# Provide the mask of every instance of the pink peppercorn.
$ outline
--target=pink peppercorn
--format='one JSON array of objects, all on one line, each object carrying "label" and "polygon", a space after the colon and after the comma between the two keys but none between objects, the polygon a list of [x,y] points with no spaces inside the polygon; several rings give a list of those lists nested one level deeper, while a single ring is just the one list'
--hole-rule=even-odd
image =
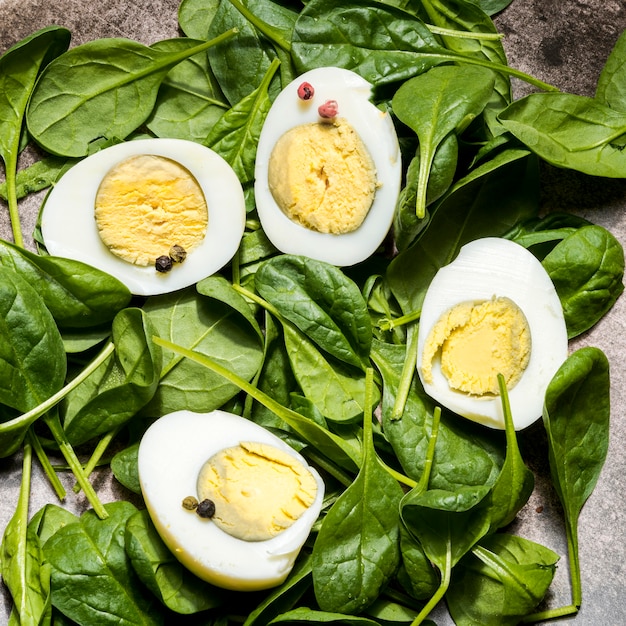
[{"label": "pink peppercorn", "polygon": [[305,100],[309,100],[313,97],[314,93],[314,89],[312,85],[308,82],[304,82],[299,85],[297,92],[300,99]]},{"label": "pink peppercorn", "polygon": [[329,119],[335,117],[338,113],[338,105],[337,101],[333,100],[327,100],[326,102],[318,107],[318,112],[320,117]]}]

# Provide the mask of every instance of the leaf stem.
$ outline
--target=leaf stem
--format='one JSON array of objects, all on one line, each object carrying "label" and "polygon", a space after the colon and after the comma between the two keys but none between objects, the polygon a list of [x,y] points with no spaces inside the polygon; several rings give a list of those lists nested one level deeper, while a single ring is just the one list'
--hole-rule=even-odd
[{"label": "leaf stem", "polygon": [[417,486],[417,491],[420,493],[424,493],[428,488],[434,460],[435,450],[438,435],[441,413],[441,409],[438,405],[434,410],[428,445],[424,466],[420,480]]},{"label": "leaf stem", "polygon": [[425,24],[428,29],[434,34],[439,35],[459,38],[464,39],[487,40],[500,40],[504,38],[504,34],[495,32],[491,33],[485,32],[476,32],[451,29],[440,27],[430,24]]},{"label": "leaf stem", "polygon": [[53,488],[59,500],[64,501],[67,495],[65,488],[61,482],[57,473],[51,463],[38,437],[30,428],[27,435],[29,441],[32,446],[48,480]]},{"label": "leaf stem", "polygon": [[386,331],[392,330],[400,326],[408,324],[415,321],[418,321],[421,315],[421,309],[392,319],[388,318],[384,318],[378,321],[378,326],[381,330]]},{"label": "leaf stem", "polygon": [[397,420],[402,417],[415,371],[417,360],[417,339],[418,335],[417,328],[412,328],[409,336],[409,340],[407,344],[407,349],[397,393],[391,416],[391,420]]},{"label": "leaf stem", "polygon": [[83,468],[63,430],[58,415],[52,415],[48,414],[44,419],[72,472],[76,478],[89,502],[97,516],[101,519],[105,519],[109,516],[107,512],[84,472]]},{"label": "leaf stem", "polygon": [[238,0],[229,0],[230,4],[241,13],[242,16],[252,24],[255,28],[283,50],[286,52],[291,52],[291,43],[285,39],[277,28],[273,27],[260,19]]},{"label": "leaf stem", "polygon": [[[121,426],[118,426],[107,433],[100,439],[88,461],[84,467],[84,473],[86,477],[89,477],[100,461],[103,455],[112,441],[120,430]],[[80,493],[81,486],[78,482],[74,485],[73,490],[76,493]]]}]

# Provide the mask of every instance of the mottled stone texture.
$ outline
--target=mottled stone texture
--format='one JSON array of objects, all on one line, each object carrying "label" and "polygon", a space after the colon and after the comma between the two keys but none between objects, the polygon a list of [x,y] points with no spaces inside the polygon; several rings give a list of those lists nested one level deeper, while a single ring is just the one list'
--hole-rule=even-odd
[{"label": "mottled stone texture", "polygon": [[[623,592],[626,579],[626,456],[623,451],[626,444],[626,380],[622,373],[626,344],[626,299],[622,298],[610,313],[593,329],[575,342],[576,346],[595,345],[606,351],[612,365],[612,427],[609,457],[597,488],[584,509],[580,521],[580,542],[584,600],[582,610],[576,618],[557,622],[579,626],[616,626],[626,623],[626,605]],[[513,0],[512,5],[495,19],[502,33],[510,64],[564,90],[584,95],[593,95],[601,67],[619,35],[626,27],[626,4],[621,0]],[[54,23],[66,26],[72,31],[74,44],[104,36],[130,37],[146,43],[177,35],[177,0],[161,0],[128,2],[124,0],[59,0],[52,2],[29,0],[0,0],[0,52],[40,27]],[[511,530],[548,546],[563,556],[547,604],[552,607],[570,604],[566,548],[559,503],[551,486],[545,459],[545,441],[538,424],[520,436],[521,447],[536,474],[537,488]],[[546,210],[569,210],[607,227],[626,245],[626,182],[621,180],[596,179],[547,167],[543,171],[543,204]],[[0,528],[4,527],[15,505],[19,487],[20,460],[0,458]],[[45,480],[36,472],[33,487],[32,512],[55,497]],[[31,233],[41,196],[23,203],[25,233]],[[108,477],[100,476],[95,483],[106,502],[119,496],[118,489]],[[0,236],[11,239],[5,205],[0,204]],[[517,79],[513,84],[518,98],[531,90]],[[70,492],[69,506],[81,511],[83,500]],[[440,626],[451,623],[442,606],[435,617]],[[8,608],[0,610],[0,624],[7,623]],[[33,156],[25,155],[24,162]]]}]

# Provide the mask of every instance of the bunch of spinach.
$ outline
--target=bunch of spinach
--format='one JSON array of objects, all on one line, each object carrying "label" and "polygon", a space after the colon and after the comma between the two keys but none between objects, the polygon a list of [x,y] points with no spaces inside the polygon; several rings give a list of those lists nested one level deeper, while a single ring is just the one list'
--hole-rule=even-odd
[{"label": "bunch of spinach", "polygon": [[[69,32],[58,27],[41,30],[1,55],[0,144],[15,244],[0,243],[1,280],[0,455],[24,454],[24,473],[18,506],[3,538],[0,571],[14,598],[16,624],[69,619],[79,623],[161,623],[195,613],[207,623],[388,622],[423,623],[435,603],[444,597],[457,624],[513,623],[574,613],[582,603],[576,521],[603,464],[608,430],[608,366],[595,348],[573,354],[549,385],[544,420],[550,443],[550,467],[565,511],[573,592],[572,606],[532,613],[546,593],[558,557],[546,548],[502,532],[531,493],[533,480],[520,455],[509,416],[506,436],[469,424],[433,404],[414,374],[416,328],[423,297],[432,277],[468,241],[487,235],[510,237],[535,252],[556,284],[571,338],[590,328],[609,310],[623,290],[624,255],[620,243],[604,229],[581,220],[538,217],[540,160],[598,175],[626,177],[621,157],[624,38],[609,57],[594,100],[563,93],[507,65],[502,43],[489,16],[509,2],[456,0],[401,2],[311,0],[299,8],[269,0],[183,0],[178,15],[184,36],[146,46],[127,40],[99,40],[68,50]],[[282,586],[262,596],[220,592],[185,572],[161,542],[145,511],[125,502],[102,505],[87,477],[113,443],[120,447],[110,464],[121,483],[140,496],[136,464],[137,444],[148,422],[175,409],[206,411],[219,407],[233,410],[273,430],[303,452],[326,476],[326,507],[291,576]],[[225,272],[180,292],[138,300],[114,279],[85,265],[24,250],[16,199],[51,184],[80,157],[141,133],[184,138],[210,145],[232,164],[247,193],[248,223],[238,254]],[[383,249],[362,265],[344,270],[274,250],[258,224],[252,193],[255,147],[267,111],[278,90],[301,72],[325,64],[351,68],[373,83],[375,103],[394,117],[407,167],[394,225],[398,254],[391,259]],[[79,517],[50,504],[28,521],[28,494],[33,450],[62,498],[66,497],[47,456],[62,452],[94,509]],[[28,169],[17,172],[17,157],[29,140],[48,154]],[[512,103],[509,77],[516,76],[546,91]],[[92,453],[86,464],[79,463],[73,445]],[[584,484],[572,478],[572,467],[585,467]],[[580,445],[590,439],[603,445]]]}]

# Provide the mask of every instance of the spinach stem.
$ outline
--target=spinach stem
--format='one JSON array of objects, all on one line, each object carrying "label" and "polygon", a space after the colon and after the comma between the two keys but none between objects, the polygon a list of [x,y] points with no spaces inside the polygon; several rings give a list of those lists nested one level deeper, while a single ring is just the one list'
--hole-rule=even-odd
[{"label": "spinach stem", "polygon": [[[117,427],[112,429],[100,439],[88,461],[84,467],[84,473],[88,478],[100,461],[103,455],[112,441],[119,431],[121,427]],[[76,493],[80,492],[81,487],[78,481],[74,486],[73,491]]]},{"label": "spinach stem", "polygon": [[89,481],[77,456],[65,434],[57,414],[52,415],[48,414],[44,419],[72,472],[76,478],[89,502],[97,516],[101,519],[106,519],[108,514],[102,503],[97,495],[93,486]]},{"label": "spinach stem", "polygon": [[423,493],[428,489],[434,458],[439,429],[441,413],[441,409],[438,405],[434,410],[431,428],[426,456],[424,466],[420,480],[417,486],[417,490],[419,493]]},{"label": "spinach stem", "polygon": [[521,623],[531,623],[542,622],[564,617],[571,615],[575,615],[578,611],[579,607],[572,604],[567,606],[547,610],[527,615],[521,619]]},{"label": "spinach stem", "polygon": [[286,52],[291,52],[291,45],[289,41],[285,39],[277,28],[273,27],[260,19],[238,0],[229,0],[230,4],[241,13],[242,16],[252,24],[255,28],[283,50]]},{"label": "spinach stem", "polygon": [[67,494],[65,488],[61,482],[57,473],[51,463],[39,439],[30,427],[27,435],[29,441],[32,446],[48,480],[53,488],[59,500],[64,501]]},{"label": "spinach stem", "polygon": [[24,243],[19,212],[17,196],[16,176],[17,172],[17,156],[19,153],[19,145],[20,133],[17,133],[17,138],[14,146],[12,146],[7,157],[5,165],[6,193],[13,238],[15,245],[21,248],[24,248]]},{"label": "spinach stem", "polygon": [[402,417],[415,371],[417,359],[417,339],[418,335],[417,328],[413,327],[409,333],[409,339],[407,345],[406,355],[396,397],[391,415],[391,420],[397,420]]},{"label": "spinach stem", "polygon": [[522,71],[507,65],[486,60],[453,53],[435,53],[425,52],[420,56],[429,57],[446,61],[452,61],[460,63],[466,63],[472,65],[476,65],[488,68],[498,72],[512,76],[545,91],[557,92],[561,91],[556,87]]},{"label": "spinach stem", "polygon": [[381,330],[386,331],[392,330],[400,326],[408,324],[415,321],[418,321],[421,315],[421,309],[392,319],[388,318],[384,318],[378,321],[378,326]]},{"label": "spinach stem", "polygon": [[332,463],[324,456],[317,453],[314,448],[309,446],[301,452],[304,456],[321,469],[332,476],[341,484],[346,487],[350,486],[354,481],[354,477],[339,469],[336,465]]},{"label": "spinach stem", "polygon": [[485,32],[476,32],[451,29],[440,27],[430,24],[426,24],[426,27],[434,34],[465,39],[486,40],[500,40],[504,38],[504,34],[495,32],[491,33]]}]

